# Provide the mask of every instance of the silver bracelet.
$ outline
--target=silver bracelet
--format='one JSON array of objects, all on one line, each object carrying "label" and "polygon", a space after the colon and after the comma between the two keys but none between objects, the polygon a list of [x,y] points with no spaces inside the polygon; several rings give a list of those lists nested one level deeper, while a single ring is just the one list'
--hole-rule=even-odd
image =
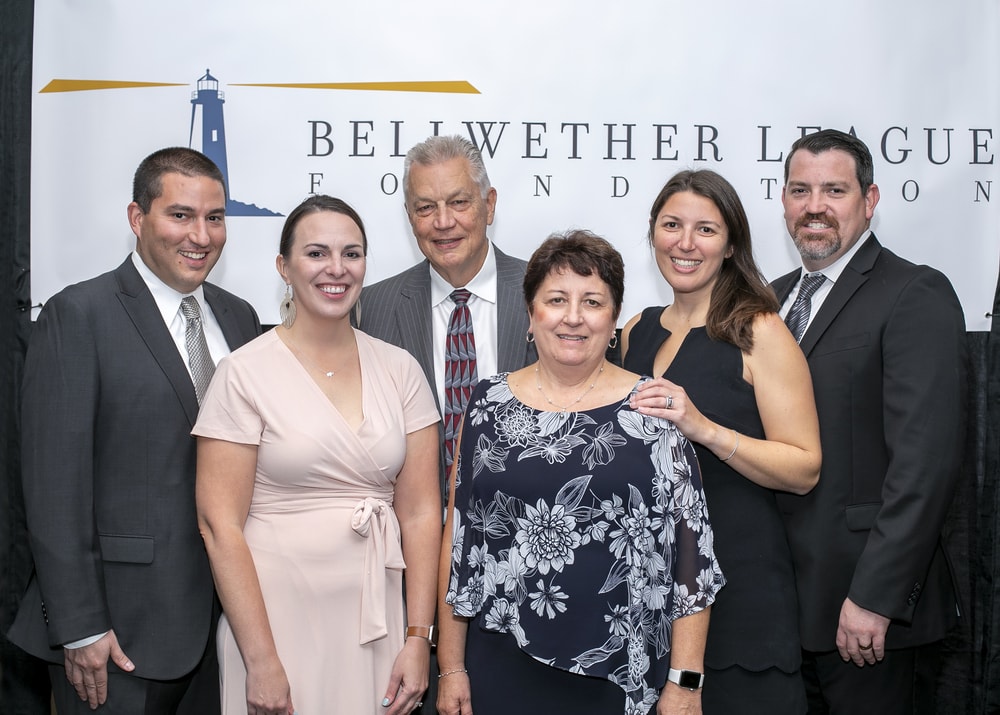
[{"label": "silver bracelet", "polygon": [[437,676],[439,680],[440,679],[447,676],[458,673],[468,673],[467,669],[463,668],[459,668],[461,669],[456,669],[441,673]]},{"label": "silver bracelet", "polygon": [[734,428],[733,432],[736,438],[736,442],[730,454],[726,457],[721,459],[722,462],[726,462],[730,460],[735,454],[739,446],[740,442],[740,434]]}]

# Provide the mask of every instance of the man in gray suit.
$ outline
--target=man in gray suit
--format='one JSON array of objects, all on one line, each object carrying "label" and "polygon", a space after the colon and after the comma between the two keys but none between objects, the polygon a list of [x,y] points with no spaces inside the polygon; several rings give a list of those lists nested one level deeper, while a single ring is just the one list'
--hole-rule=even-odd
[{"label": "man in gray suit", "polygon": [[[408,350],[417,359],[434,391],[443,415],[446,411],[445,386],[446,342],[450,317],[454,309],[453,290],[465,288],[471,293],[468,302],[474,330],[478,379],[500,372],[517,370],[535,360],[534,345],[527,343],[528,317],[522,290],[526,262],[506,255],[489,240],[486,232],[493,219],[498,194],[490,183],[481,154],[471,142],[459,136],[433,136],[413,147],[405,157],[403,178],[405,207],[417,243],[426,260],[395,276],[365,288],[359,301],[358,327],[369,334]],[[441,461],[446,470],[451,465],[447,455]],[[446,483],[442,473],[442,493]]]},{"label": "man in gray suit", "polygon": [[219,712],[214,652],[215,599],[210,568],[197,526],[194,498],[195,440],[190,437],[201,392],[218,359],[260,333],[259,319],[248,303],[204,281],[218,260],[226,239],[226,195],[221,172],[206,156],[187,148],[169,148],[150,154],[136,171],[127,217],[137,240],[135,251],[117,269],[65,289],[47,302],[32,333],[26,359],[22,411],[23,478],[27,519],[35,570],[9,635],[11,642],[48,661],[59,715],[98,711],[118,715],[164,715]]}]

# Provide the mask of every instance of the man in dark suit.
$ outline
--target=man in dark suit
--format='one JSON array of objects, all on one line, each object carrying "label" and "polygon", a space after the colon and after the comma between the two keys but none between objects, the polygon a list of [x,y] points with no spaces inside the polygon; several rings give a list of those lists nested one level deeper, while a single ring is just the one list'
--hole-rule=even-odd
[{"label": "man in dark suit", "polygon": [[[519,369],[535,359],[534,346],[526,341],[529,322],[521,285],[527,263],[504,253],[487,238],[487,226],[492,224],[497,197],[496,189],[491,186],[481,154],[471,142],[459,136],[434,136],[413,147],[405,157],[403,185],[406,211],[417,243],[426,260],[400,273],[364,289],[358,307],[358,327],[371,335],[408,350],[420,364],[435,393],[439,408],[445,413],[445,352],[449,319],[455,305],[450,295],[454,289],[467,288],[471,294],[468,303],[474,328],[478,379],[497,373]],[[441,464],[446,470],[451,464],[445,456]]]},{"label": "man in dark suit", "polygon": [[[452,296],[455,289],[467,289],[476,354],[476,377],[482,379],[499,372],[518,370],[536,359],[534,344],[526,342],[529,323],[522,287],[526,263],[505,254],[487,238],[487,226],[492,224],[498,194],[491,184],[480,152],[470,141],[458,136],[433,136],[411,148],[404,160],[404,204],[417,244],[427,259],[396,275],[363,289],[356,315],[359,329],[409,351],[422,367],[445,419],[442,423],[441,484],[443,499],[447,503],[446,473],[452,462],[448,427],[449,413],[457,421],[466,404],[451,404],[446,395],[446,344],[452,313],[458,307]],[[429,715],[435,712],[437,661],[433,657],[430,689],[420,712]]]},{"label": "man in dark suit", "polygon": [[[861,141],[843,132],[826,130],[798,139],[786,159],[782,199],[787,227],[804,265],[772,283],[794,333],[794,314],[805,314],[800,342],[810,364],[820,422],[823,462],[819,485],[807,496],[779,494],[796,570],[804,659],[803,668],[812,713],[913,713],[914,670],[917,652],[942,639],[957,616],[956,593],[941,542],[941,530],[959,474],[964,424],[966,347],[963,312],[951,284],[941,272],[903,260],[881,246],[869,227],[879,197],[870,152]],[[804,284],[817,292],[795,305]]]},{"label": "man in dark suit", "polygon": [[[35,571],[8,637],[25,650],[48,661],[59,715],[93,710],[121,715],[219,712],[217,673],[214,669],[214,591],[207,558],[197,527],[194,498],[195,440],[190,435],[202,390],[218,359],[259,334],[261,326],[251,305],[205,281],[226,243],[225,192],[221,172],[206,156],[187,148],[169,148],[151,154],[137,168],[127,217],[137,240],[135,252],[113,271],[64,289],[45,305],[32,334],[26,359],[22,414],[23,477],[27,518]],[[181,311],[187,295],[197,300],[198,318]]]}]

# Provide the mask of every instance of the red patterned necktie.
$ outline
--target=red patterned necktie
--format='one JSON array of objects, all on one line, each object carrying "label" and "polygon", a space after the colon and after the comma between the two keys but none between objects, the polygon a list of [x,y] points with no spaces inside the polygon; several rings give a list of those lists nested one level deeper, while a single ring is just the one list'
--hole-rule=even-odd
[{"label": "red patterned necktie", "polygon": [[449,323],[446,342],[444,393],[445,400],[444,411],[445,455],[446,467],[450,468],[455,458],[456,439],[461,419],[473,388],[477,381],[476,353],[472,317],[467,304],[471,294],[467,289],[457,289],[449,295],[455,304]]}]

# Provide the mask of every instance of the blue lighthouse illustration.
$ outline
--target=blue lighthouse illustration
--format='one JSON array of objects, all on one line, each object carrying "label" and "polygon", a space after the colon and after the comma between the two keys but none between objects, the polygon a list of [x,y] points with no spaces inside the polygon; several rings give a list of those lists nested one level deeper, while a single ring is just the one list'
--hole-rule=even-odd
[{"label": "blue lighthouse illustration", "polygon": [[[200,151],[210,158],[219,168],[224,177],[227,203],[226,210],[228,216],[278,216],[282,215],[267,209],[237,201],[232,198],[228,162],[223,107],[225,101],[224,92],[219,90],[219,82],[207,68],[205,74],[197,82],[197,90],[193,92],[191,100],[192,108],[189,147]],[[200,123],[200,133],[196,130]]]},{"label": "blue lighthouse illustration", "polygon": [[[230,197],[228,167],[223,110],[224,93],[219,90],[219,83],[206,68],[206,74],[197,81],[197,91],[192,94],[192,110],[189,143],[190,147],[199,150],[211,159],[221,169],[226,185],[227,201]],[[199,114],[201,119],[200,146],[195,143],[195,129]]]}]

